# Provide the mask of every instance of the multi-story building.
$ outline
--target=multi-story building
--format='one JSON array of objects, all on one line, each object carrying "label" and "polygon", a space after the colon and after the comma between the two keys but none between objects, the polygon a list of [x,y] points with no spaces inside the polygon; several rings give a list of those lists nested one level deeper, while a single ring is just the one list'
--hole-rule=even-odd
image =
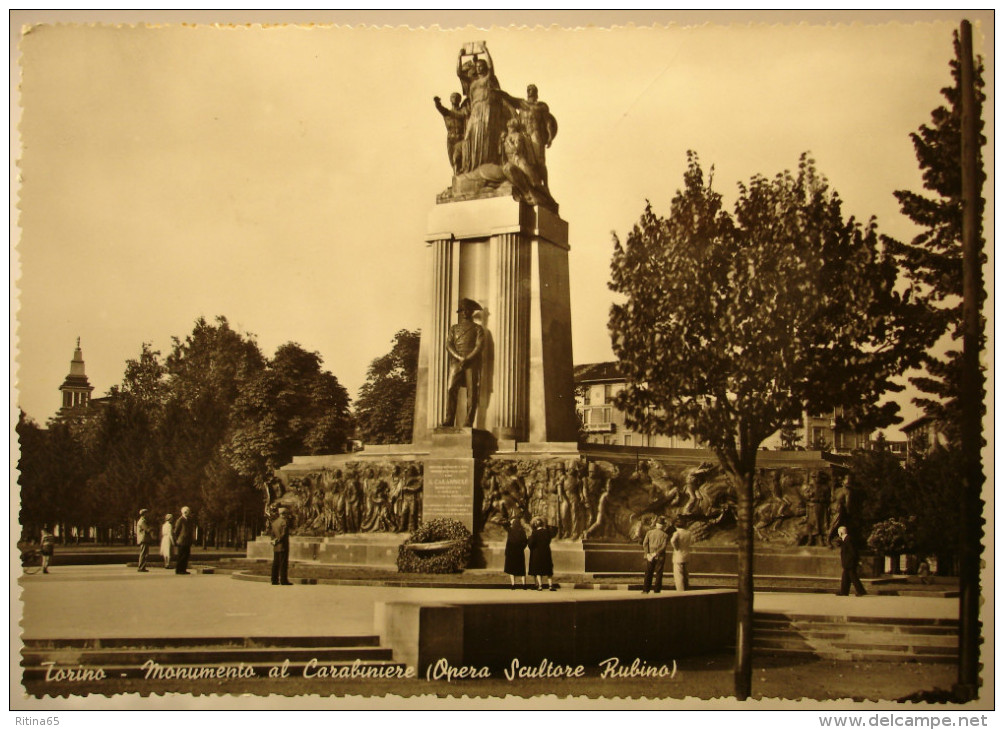
[{"label": "multi-story building", "polygon": [[907,459],[917,456],[922,456],[928,453],[937,445],[945,445],[947,442],[937,420],[928,415],[924,415],[905,425],[901,429],[906,437],[907,443],[906,453]]},{"label": "multi-story building", "polygon": [[[642,446],[662,448],[699,448],[693,438],[677,438],[639,433],[627,426],[625,416],[613,403],[614,397],[625,387],[626,379],[621,375],[617,361],[575,365],[576,405],[586,442],[591,443],[625,446]],[[803,413],[800,421],[792,422],[788,434],[776,433],[765,442],[764,446],[773,449],[789,448],[843,452],[870,448],[871,431],[852,429],[842,423],[843,409],[839,408],[828,414],[814,415]]]},{"label": "multi-story building", "polygon": [[576,407],[587,443],[623,446],[637,446],[663,448],[696,448],[695,440],[687,438],[678,438],[640,433],[627,426],[624,413],[615,407],[612,400],[625,387],[626,379],[620,374],[617,362],[605,362],[575,366]]},{"label": "multi-story building", "polygon": [[871,440],[871,430],[852,429],[843,422],[844,408],[838,408],[829,413],[814,415],[803,413],[802,438],[802,446],[815,450],[822,450],[834,452],[848,452],[861,449],[869,449]]}]

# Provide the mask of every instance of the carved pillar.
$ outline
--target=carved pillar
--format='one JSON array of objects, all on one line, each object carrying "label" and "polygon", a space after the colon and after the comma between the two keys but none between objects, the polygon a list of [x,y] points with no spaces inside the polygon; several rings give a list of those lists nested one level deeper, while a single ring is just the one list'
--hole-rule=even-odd
[{"label": "carved pillar", "polygon": [[495,431],[499,439],[525,439],[527,416],[527,389],[529,344],[528,291],[527,287],[529,258],[528,243],[520,232],[507,232],[492,235],[494,289],[493,318],[494,354],[493,398],[495,406]]},{"label": "carved pillar", "polygon": [[455,241],[450,239],[438,239],[431,243],[433,267],[429,341],[428,410],[429,429],[441,425],[445,416],[449,369],[449,359],[446,353],[446,343],[452,315],[457,303],[458,273]]}]

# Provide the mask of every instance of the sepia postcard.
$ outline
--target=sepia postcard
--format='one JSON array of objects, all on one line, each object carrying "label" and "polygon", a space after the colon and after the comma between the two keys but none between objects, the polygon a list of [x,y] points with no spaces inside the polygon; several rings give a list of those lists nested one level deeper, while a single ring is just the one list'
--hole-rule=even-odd
[{"label": "sepia postcard", "polygon": [[994,706],[993,506],[994,12],[456,11],[11,11],[11,709],[36,716],[71,710],[345,710],[349,709],[790,710],[859,714],[875,726],[934,711],[979,725]]}]

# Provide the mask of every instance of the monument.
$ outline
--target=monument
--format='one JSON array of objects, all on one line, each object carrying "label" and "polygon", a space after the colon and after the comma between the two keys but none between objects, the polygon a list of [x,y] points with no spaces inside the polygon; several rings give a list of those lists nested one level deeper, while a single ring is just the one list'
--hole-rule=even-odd
[{"label": "monument", "polygon": [[[472,42],[461,47],[455,63],[460,89],[450,94],[450,108],[432,99],[445,124],[447,157],[442,168],[453,175],[429,212],[424,242],[427,291],[419,354],[412,443],[367,446],[359,453],[298,457],[280,469],[268,496],[271,507],[288,506],[296,527],[290,558],[372,565],[394,566],[401,541],[419,525],[441,517],[459,521],[478,538],[480,565],[501,567],[505,531],[512,519],[544,518],[557,537],[552,549],[556,571],[625,570],[636,564],[636,545],[656,518],[686,518],[699,541],[732,547],[736,494],[709,450],[579,446],[579,421],[575,411],[568,264],[568,227],[550,190],[545,155],[557,136],[558,123],[533,83],[527,83],[525,99],[504,91],[485,42]],[[761,544],[803,545],[824,541],[830,502],[828,463],[817,451],[761,458],[754,526]],[[249,547],[249,556],[271,557],[267,542]]]}]

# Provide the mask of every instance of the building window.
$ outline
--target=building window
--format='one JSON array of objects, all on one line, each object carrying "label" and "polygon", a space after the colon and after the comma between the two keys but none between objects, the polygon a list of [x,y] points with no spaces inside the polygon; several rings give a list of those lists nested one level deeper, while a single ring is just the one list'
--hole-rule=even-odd
[{"label": "building window", "polygon": [[603,424],[611,423],[611,407],[593,407],[586,410],[587,417],[585,422],[590,425]]},{"label": "building window", "polygon": [[612,395],[612,384],[605,384],[603,387],[603,403],[610,403]]}]

